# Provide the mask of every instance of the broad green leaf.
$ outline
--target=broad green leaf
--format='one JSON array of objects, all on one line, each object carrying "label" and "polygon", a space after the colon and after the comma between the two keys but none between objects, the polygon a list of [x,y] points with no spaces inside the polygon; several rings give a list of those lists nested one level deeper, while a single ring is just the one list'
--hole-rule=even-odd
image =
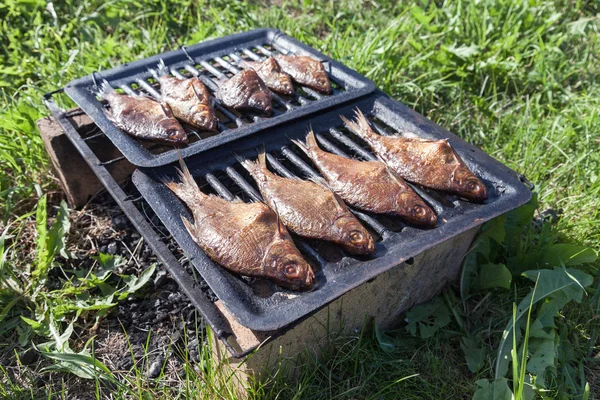
[{"label": "broad green leaf", "polygon": [[40,199],[37,205],[36,214],[37,247],[37,263],[38,267],[33,272],[33,277],[38,278],[43,271],[39,267],[45,265],[48,256],[49,250],[47,247],[47,198],[45,194]]},{"label": "broad green leaf", "polygon": [[387,335],[375,324],[374,328],[376,336],[377,341],[381,349],[386,352],[393,352],[396,348],[395,344],[393,342],[389,336]]},{"label": "broad green leaf", "polygon": [[431,337],[440,329],[448,325],[451,320],[451,312],[441,297],[435,297],[429,302],[412,308],[411,310],[407,312],[406,318],[408,322],[406,328],[413,336],[417,336],[417,330],[420,337],[425,339]]},{"label": "broad green leaf", "polygon": [[481,52],[479,46],[472,44],[468,46],[465,45],[461,46],[457,46],[454,44],[450,46],[445,46],[444,49],[448,52],[464,60],[466,60]]},{"label": "broad green leaf", "polygon": [[568,266],[573,266],[585,263],[591,263],[597,260],[597,253],[592,249],[587,247],[568,244],[554,244],[529,253],[522,253],[512,257],[509,261],[513,274],[520,274],[524,271],[530,269],[547,267]]},{"label": "broad green leaf", "polygon": [[538,279],[537,288],[533,300],[532,295],[533,289],[519,304],[517,310],[516,321],[512,319],[509,321],[505,329],[499,346],[494,377],[499,378],[506,374],[510,360],[511,345],[513,340],[512,332],[514,323],[519,321],[522,316],[526,314],[530,303],[535,304],[542,300],[562,294],[565,295],[568,301],[574,300],[580,302],[584,292],[584,288],[590,286],[594,279],[589,275],[576,269],[556,268],[552,270],[546,269],[531,271],[526,271],[523,275],[534,281]]},{"label": "broad green leaf", "polygon": [[21,316],[21,319],[29,325],[35,330],[42,329],[44,326],[40,323],[27,317]]},{"label": "broad green leaf", "polygon": [[530,225],[537,207],[537,197],[535,191],[530,201],[522,206],[510,211],[506,215],[505,231],[506,233],[505,239],[507,248],[510,254],[514,254],[521,242],[521,236],[526,226]]},{"label": "broad green leaf", "polygon": [[546,368],[555,366],[556,352],[554,340],[544,340],[531,357],[527,364],[527,371],[533,374],[537,377],[537,384],[545,388],[545,378]]},{"label": "broad green leaf", "polygon": [[512,281],[512,274],[506,267],[504,264],[485,264],[480,267],[478,276],[473,284],[473,288],[481,290],[496,288],[500,288],[509,289]]},{"label": "broad green leaf", "polygon": [[119,300],[126,298],[130,294],[134,293],[146,284],[150,279],[154,273],[156,268],[156,264],[152,264],[152,265],[142,272],[142,274],[138,277],[131,277],[127,285],[119,295]]},{"label": "broad green leaf", "polygon": [[125,264],[126,261],[124,257],[112,255],[104,253],[100,253],[93,258],[97,260],[99,264],[98,268],[94,274],[98,279],[103,280],[107,278],[109,274],[115,271],[115,269]]},{"label": "broad green leaf", "polygon": [[464,353],[468,368],[472,373],[476,373],[480,370],[483,365],[486,353],[485,348],[481,346],[481,342],[469,337],[462,337],[460,345]]},{"label": "broad green leaf", "polygon": [[49,370],[55,370],[69,372],[85,379],[94,379],[98,377],[103,378],[110,378],[112,375],[111,371],[102,363],[90,355],[85,350],[79,353],[67,352],[61,352],[55,351],[51,352],[47,351],[40,351],[42,355],[60,362],[59,364],[47,367],[43,369],[44,371]]},{"label": "broad green leaf", "polygon": [[65,258],[71,258],[66,249],[66,235],[68,234],[70,227],[69,212],[67,203],[63,200],[60,204],[59,210],[56,216],[56,218],[48,232],[48,238],[50,242],[48,247],[52,249],[53,255],[58,254]]},{"label": "broad green leaf", "polygon": [[504,228],[506,217],[503,215],[489,221],[482,226],[481,230],[478,234],[465,258],[462,266],[460,282],[460,288],[461,298],[465,299],[473,285],[473,281],[477,279],[480,267],[480,260],[484,259],[489,261],[491,244],[489,239],[492,239],[499,244],[503,243],[505,236],[505,232]]},{"label": "broad green leaf", "polygon": [[544,250],[543,259],[543,263],[552,267],[561,265],[570,266],[579,265],[585,263],[591,263],[597,260],[597,254],[593,249],[583,246],[567,244],[555,244]]},{"label": "broad green leaf", "polygon": [[506,378],[499,378],[491,382],[487,380],[479,380],[475,382],[478,388],[474,394],[473,400],[511,400],[514,398],[512,393],[508,385]]}]

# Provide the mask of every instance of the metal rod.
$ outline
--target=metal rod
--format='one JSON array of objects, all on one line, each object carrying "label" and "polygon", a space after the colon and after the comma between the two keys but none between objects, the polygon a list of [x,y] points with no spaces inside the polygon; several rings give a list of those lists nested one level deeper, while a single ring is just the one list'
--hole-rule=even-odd
[{"label": "metal rod", "polygon": [[139,78],[135,80],[139,85],[141,87],[147,92],[155,98],[155,99],[160,100],[162,96],[159,92],[154,89],[149,83],[144,80],[140,78]]},{"label": "metal rod", "polygon": [[207,173],[204,178],[207,182],[219,195],[229,201],[233,201],[238,198],[232,194],[212,173]]},{"label": "metal rod", "polygon": [[371,161],[378,160],[375,156],[366,150],[361,147],[348,137],[341,132],[335,128],[330,128],[330,133],[339,141],[351,149],[365,159]]},{"label": "metal rod", "polygon": [[253,186],[241,175],[232,167],[227,167],[225,171],[232,180],[245,192],[255,201],[263,201],[263,199],[259,192],[255,190]]}]

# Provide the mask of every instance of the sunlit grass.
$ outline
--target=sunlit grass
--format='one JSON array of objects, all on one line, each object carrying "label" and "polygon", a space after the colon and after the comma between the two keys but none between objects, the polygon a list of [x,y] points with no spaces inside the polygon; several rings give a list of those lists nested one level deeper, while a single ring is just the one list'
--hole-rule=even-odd
[{"label": "sunlit grass", "polygon": [[[0,6],[0,199],[3,227],[10,223],[12,234],[21,232],[25,214],[32,211],[41,194],[57,189],[34,121],[47,114],[40,95],[63,86],[74,78],[210,38],[259,27],[276,27],[350,66],[374,81],[380,89],[494,156],[536,184],[542,210],[552,208],[562,213],[550,237],[600,248],[600,37],[599,4],[591,1],[534,1],[486,0],[476,2],[312,1],[255,2],[178,0],[110,1],[91,0],[79,1],[5,0]],[[440,337],[415,343],[415,348],[399,349],[409,343],[403,339],[398,351],[390,355],[377,348],[374,338],[341,340],[326,361],[310,361],[298,384],[288,387],[282,381],[270,387],[258,386],[251,394],[256,398],[268,397],[293,398],[367,398],[379,393],[382,398],[471,398],[476,378],[464,366],[457,340]],[[581,357],[592,357],[597,337],[598,295],[566,310],[568,331],[591,341],[587,352],[582,351]],[[185,382],[192,396],[206,390],[191,364]],[[133,371],[128,377],[135,397],[150,386]],[[9,380],[1,380],[0,388],[26,397],[30,391]],[[492,314],[504,312],[509,319],[511,300],[503,299],[501,305],[486,305]],[[65,397],[68,390],[58,385],[56,397]],[[173,395],[153,386],[156,397]],[[363,364],[357,377],[353,375],[357,359]],[[419,377],[394,382],[417,373]]]}]

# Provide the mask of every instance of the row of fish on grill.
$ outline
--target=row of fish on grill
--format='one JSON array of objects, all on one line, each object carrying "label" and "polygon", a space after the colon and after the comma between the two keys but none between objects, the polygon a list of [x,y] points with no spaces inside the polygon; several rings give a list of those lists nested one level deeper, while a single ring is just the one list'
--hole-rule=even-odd
[{"label": "row of fish on grill", "polygon": [[486,186],[469,168],[446,140],[430,140],[401,136],[381,136],[375,132],[364,115],[357,109],[355,121],[341,117],[349,129],[365,140],[381,161],[359,161],[330,153],[320,148],[313,132],[309,131],[305,142],[293,141],[312,161],[323,177],[307,180],[283,177],[271,172],[268,168],[264,151],[260,153],[257,161],[239,159],[256,183],[264,202],[246,203],[240,200],[229,201],[217,196],[203,193],[180,158],[180,182],[165,181],[166,185],[183,201],[192,212],[193,222],[182,216],[183,222],[192,238],[209,257],[228,270],[246,276],[267,278],[279,285],[294,290],[309,290],[316,284],[314,272],[294,244],[289,232],[305,238],[329,241],[341,246],[348,254],[369,255],[376,251],[373,237],[349,209],[347,205],[372,213],[397,216],[414,225],[431,228],[437,224],[437,216],[429,206],[405,181],[411,182],[437,190],[455,194],[472,202],[484,202],[487,198]]},{"label": "row of fish on grill", "polygon": [[[161,60],[157,69],[151,71],[160,84],[161,96],[160,101],[144,96],[134,96],[119,94],[105,80],[98,92],[99,96],[108,102],[110,109],[105,111],[107,118],[120,129],[135,137],[173,145],[187,144],[187,136],[180,122],[205,131],[213,131],[217,129],[218,120],[207,88],[197,76],[189,79],[180,79],[169,75],[169,70]],[[307,56],[285,55],[276,55],[259,62],[242,61],[241,66],[245,68],[232,77],[219,81],[216,96],[224,106],[237,110],[247,110],[266,115],[272,114],[272,96],[270,90],[279,94],[294,95],[293,81],[326,94],[331,93],[331,85],[327,74],[321,62]]]}]

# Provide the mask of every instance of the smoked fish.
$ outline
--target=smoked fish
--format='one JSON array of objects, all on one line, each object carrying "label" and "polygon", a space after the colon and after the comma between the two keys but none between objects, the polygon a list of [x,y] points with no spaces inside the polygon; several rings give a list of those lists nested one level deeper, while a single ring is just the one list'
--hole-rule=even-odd
[{"label": "smoked fish", "polygon": [[349,129],[364,139],[381,160],[387,164],[394,172],[409,182],[413,182],[433,189],[452,193],[474,202],[484,202],[487,198],[487,193],[485,185],[467,166],[446,139],[438,140],[432,140],[395,136],[381,136],[374,132],[366,118],[360,110],[356,110],[356,121],[350,121],[341,115],[341,117]]},{"label": "smoked fish", "polygon": [[110,109],[104,111],[108,119],[116,126],[132,136],[139,138],[172,145],[187,144],[188,140],[184,129],[174,116],[170,107],[165,103],[160,103],[148,97],[124,95],[118,93],[104,80],[97,94],[108,102]]},{"label": "smoked fish", "polygon": [[229,79],[220,82],[216,95],[222,101],[225,106],[241,110],[252,110],[267,115],[272,114],[272,96],[264,82],[253,69],[247,69],[239,72]]},{"label": "smoked fish", "polygon": [[380,214],[386,214],[399,217],[413,224],[425,227],[435,227],[438,218],[433,211],[402,178],[391,172],[386,165],[378,161],[362,161],[351,159],[324,151],[318,145],[314,134],[311,130],[306,137],[306,142],[293,141],[309,157],[328,183],[329,188],[348,204],[362,210]]},{"label": "smoked fish", "polygon": [[242,65],[243,67],[255,70],[261,79],[263,80],[267,87],[277,93],[285,95],[290,95],[294,94],[294,88],[291,77],[282,71],[279,65],[272,56],[260,62],[243,61]]},{"label": "smoked fish", "polygon": [[172,110],[175,117],[184,122],[196,128],[208,131],[214,131],[217,127],[217,118],[211,104],[210,96],[208,90],[198,77],[194,77],[187,79],[179,79],[169,75],[169,70],[161,59],[157,69],[151,71],[159,83],[162,100],[168,104]]},{"label": "smoked fish", "polygon": [[352,254],[372,254],[375,250],[375,245],[372,237],[345,205],[331,190],[317,183],[299,179],[284,178],[269,171],[267,167],[265,152],[260,152],[257,162],[246,160],[241,163],[248,171],[256,182],[264,200],[280,217],[283,223],[293,232],[304,237],[334,242]]},{"label": "smoked fish", "polygon": [[246,203],[239,201],[229,201],[213,195],[207,195],[201,191],[185,164],[180,160],[181,168],[180,173],[181,183],[165,182],[166,186],[176,194],[190,209],[194,219],[193,223],[182,216],[182,220],[192,238],[210,258],[228,270],[246,276],[266,278],[283,287],[295,290],[310,290],[314,285],[316,280],[311,267],[303,258],[286,229],[273,211],[262,202]]},{"label": "smoked fish", "polygon": [[331,85],[327,74],[321,62],[308,56],[284,55],[276,55],[274,57],[283,72],[291,76],[292,79],[300,84],[326,94],[331,93]]}]

